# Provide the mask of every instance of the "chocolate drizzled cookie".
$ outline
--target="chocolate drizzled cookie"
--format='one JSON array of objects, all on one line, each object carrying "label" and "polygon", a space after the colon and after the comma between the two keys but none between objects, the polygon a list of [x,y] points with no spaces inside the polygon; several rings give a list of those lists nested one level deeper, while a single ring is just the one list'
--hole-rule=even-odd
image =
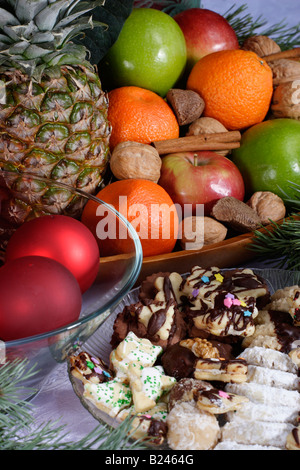
[{"label": "chocolate drizzled cookie", "polygon": [[141,301],[125,307],[121,313],[117,317],[113,326],[114,331],[111,340],[111,344],[114,349],[127,335],[131,331],[137,336],[141,338],[146,338],[150,340],[152,344],[161,346],[163,349],[179,341],[186,336],[186,325],[181,313],[178,309],[175,301],[171,299],[167,302],[149,301],[145,306]]},{"label": "chocolate drizzled cookie", "polygon": [[255,328],[253,320],[258,313],[257,304],[257,300],[264,298],[264,302],[268,299],[269,292],[265,281],[257,277],[252,270],[247,269],[222,272],[218,268],[214,267],[206,269],[195,266],[180,288],[182,295],[186,297],[186,303],[185,312],[190,336],[200,336],[203,331],[211,335],[223,337],[226,336],[251,336],[254,332]]}]

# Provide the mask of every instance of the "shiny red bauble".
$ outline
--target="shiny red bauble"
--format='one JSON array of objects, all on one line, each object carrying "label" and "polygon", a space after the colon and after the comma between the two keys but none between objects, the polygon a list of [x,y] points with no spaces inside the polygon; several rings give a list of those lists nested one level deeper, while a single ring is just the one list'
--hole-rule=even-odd
[{"label": "shiny red bauble", "polygon": [[70,217],[62,215],[48,215],[30,220],[19,227],[9,240],[6,251],[6,262],[20,257],[34,255],[48,257],[58,261],[71,271],[79,283],[82,293],[86,291],[93,283],[98,273],[99,261],[99,248],[95,237],[85,225],[79,221]]},{"label": "shiny red bauble", "polygon": [[82,297],[79,285],[72,273],[65,266],[50,258],[35,256],[29,256],[9,261],[0,268],[0,340],[9,341],[44,333],[67,325],[77,320],[80,314],[82,303]]}]

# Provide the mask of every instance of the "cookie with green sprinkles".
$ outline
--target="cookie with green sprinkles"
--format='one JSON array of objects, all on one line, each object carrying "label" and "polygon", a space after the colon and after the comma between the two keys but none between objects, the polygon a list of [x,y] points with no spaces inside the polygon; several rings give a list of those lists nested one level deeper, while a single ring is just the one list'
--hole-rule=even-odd
[{"label": "cookie with green sprinkles", "polygon": [[119,412],[123,409],[130,406],[132,402],[132,394],[129,385],[123,383],[116,379],[115,379],[108,382],[99,384],[87,383],[84,386],[84,390],[83,395],[86,399],[91,401],[94,405],[102,411],[106,413],[111,417],[116,417]]},{"label": "cookie with green sprinkles", "polygon": [[143,413],[148,411],[155,407],[157,402],[161,396],[172,388],[176,382],[175,378],[165,375],[162,366],[145,367],[131,363],[128,368],[128,375],[130,387],[132,392],[133,403],[137,413]]},{"label": "cookie with green sprinkles", "polygon": [[156,361],[158,357],[163,351],[161,347],[153,345],[148,339],[137,337],[133,332],[129,332],[124,340],[110,353],[110,360],[111,366],[115,373],[117,378],[121,379],[128,383],[127,373],[129,365],[133,363],[140,365],[144,367],[153,365]]}]

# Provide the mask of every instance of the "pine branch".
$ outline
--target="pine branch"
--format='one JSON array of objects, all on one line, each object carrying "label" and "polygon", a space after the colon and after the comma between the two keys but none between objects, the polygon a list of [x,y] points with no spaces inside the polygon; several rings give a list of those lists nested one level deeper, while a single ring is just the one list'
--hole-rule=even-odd
[{"label": "pine branch", "polygon": [[300,44],[300,23],[299,23],[293,27],[288,27],[284,20],[264,29],[268,22],[262,15],[258,16],[256,19],[249,13],[241,16],[248,8],[247,4],[243,4],[243,5],[235,9],[235,5],[229,8],[226,12],[222,14],[232,27],[236,33],[240,45],[242,45],[245,40],[251,36],[259,34],[271,37],[281,48],[283,51],[297,46]]},{"label": "pine branch", "polygon": [[113,450],[145,449],[144,443],[140,441],[130,441],[130,435],[131,423],[135,416],[128,416],[116,429],[104,424],[99,425],[86,436],[77,442],[68,440],[68,434],[65,430],[65,425],[58,426],[58,422],[50,422],[36,427],[32,416],[33,406],[30,402],[20,401],[17,394],[20,390],[20,381],[28,378],[36,373],[34,368],[28,369],[28,362],[17,360],[16,361],[8,362],[0,367],[0,446],[1,450]]},{"label": "pine branch", "polygon": [[300,225],[299,214],[292,214],[289,219],[285,219],[281,225],[271,221],[271,227],[263,232],[255,231],[252,243],[249,247],[249,249],[256,252],[260,256],[266,258],[279,258],[278,267],[282,268],[285,264],[289,270],[296,270],[300,269]]}]

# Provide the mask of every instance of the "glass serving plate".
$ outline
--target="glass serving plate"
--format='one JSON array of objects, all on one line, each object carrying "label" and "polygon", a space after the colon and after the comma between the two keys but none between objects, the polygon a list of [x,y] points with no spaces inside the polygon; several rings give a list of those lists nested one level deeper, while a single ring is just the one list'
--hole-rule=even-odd
[{"label": "glass serving plate", "polygon": [[[120,227],[120,232],[116,231],[116,237],[119,233],[126,234],[128,242],[126,253],[119,256],[113,264],[101,263],[100,256],[98,274],[93,284],[82,296],[82,309],[78,320],[61,328],[38,335],[5,342],[0,341],[0,364],[6,361],[22,360],[26,362],[25,375],[33,369],[34,373],[29,379],[20,381],[20,399],[28,399],[38,391],[44,379],[58,363],[65,361],[69,353],[77,350],[103,323],[114,311],[123,298],[134,286],[141,269],[143,258],[141,243],[137,233],[128,221],[111,206],[96,197],[66,185],[31,174],[12,172],[0,169],[0,244],[2,248],[2,259],[5,258],[5,245],[14,231],[18,227],[15,221],[10,221],[8,208],[28,207],[28,194],[34,193],[34,206],[37,211],[46,200],[50,201],[54,192],[59,193],[60,207],[48,205],[48,213],[69,215],[71,206],[71,213],[78,219],[87,202],[92,201],[96,209],[101,208],[101,212]],[[1,202],[1,191],[5,193],[5,200]],[[10,206],[10,199],[18,202]],[[100,240],[104,247],[106,240]]]},{"label": "glass serving plate", "polygon": [[[137,302],[138,298],[139,286],[129,292],[122,300],[114,312],[102,325],[101,329],[97,331],[87,340],[82,350],[86,351],[93,356],[99,357],[107,364],[109,364],[109,357],[111,350],[110,340],[113,332],[113,327],[114,321],[119,312],[123,310],[125,306]],[[290,271],[278,269],[265,269],[251,268],[254,273],[266,280],[271,294],[277,290],[287,286],[300,285],[300,271]],[[113,427],[117,427],[120,423],[116,418],[112,418],[108,415],[100,410],[90,401],[83,396],[83,386],[81,381],[73,377],[69,370],[69,376],[74,392],[79,398],[81,403],[98,422],[107,424]],[[160,449],[168,447],[164,444]],[[156,445],[155,449],[159,449]]]}]

